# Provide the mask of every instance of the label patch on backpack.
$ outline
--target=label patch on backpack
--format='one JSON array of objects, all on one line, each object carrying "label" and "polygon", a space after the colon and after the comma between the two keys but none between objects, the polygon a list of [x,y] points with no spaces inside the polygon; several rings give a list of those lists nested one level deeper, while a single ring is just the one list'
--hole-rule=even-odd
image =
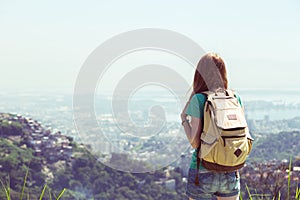
[{"label": "label patch on backpack", "polygon": [[237,120],[237,118],[236,114],[231,114],[227,115],[228,120]]},{"label": "label patch on backpack", "polygon": [[236,157],[239,157],[241,155],[242,151],[241,149],[237,149],[234,153]]}]

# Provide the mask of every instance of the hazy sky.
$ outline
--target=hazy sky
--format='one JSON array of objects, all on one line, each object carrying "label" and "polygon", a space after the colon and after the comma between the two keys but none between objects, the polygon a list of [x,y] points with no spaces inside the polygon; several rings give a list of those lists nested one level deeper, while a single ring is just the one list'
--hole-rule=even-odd
[{"label": "hazy sky", "polygon": [[123,32],[141,28],[155,28],[168,29],[183,34],[195,41],[207,51],[213,51],[219,53],[227,63],[231,86],[238,89],[251,88],[299,88],[300,82],[299,76],[300,72],[300,25],[300,1],[296,0],[284,1],[261,1],[257,0],[244,2],[240,1],[180,1],[168,0],[160,1],[156,0],[108,1],[59,1],[55,0],[47,1],[29,0],[23,1],[9,0],[5,1],[0,0],[0,91],[14,90],[42,90],[47,91],[60,90],[72,93],[76,78],[81,67],[88,56],[95,48],[108,39]]}]

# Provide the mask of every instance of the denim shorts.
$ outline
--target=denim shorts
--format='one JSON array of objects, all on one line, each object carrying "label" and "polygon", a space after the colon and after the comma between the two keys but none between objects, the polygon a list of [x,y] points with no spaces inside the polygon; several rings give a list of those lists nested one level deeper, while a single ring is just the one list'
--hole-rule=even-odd
[{"label": "denim shorts", "polygon": [[234,196],[239,194],[240,190],[240,180],[238,172],[228,172],[224,173],[208,171],[209,170],[204,169],[199,170],[199,186],[195,185],[195,180],[197,172],[197,169],[189,168],[188,179],[186,191],[186,195],[190,198],[197,200],[205,200],[212,199],[213,195],[220,197],[229,197]]}]

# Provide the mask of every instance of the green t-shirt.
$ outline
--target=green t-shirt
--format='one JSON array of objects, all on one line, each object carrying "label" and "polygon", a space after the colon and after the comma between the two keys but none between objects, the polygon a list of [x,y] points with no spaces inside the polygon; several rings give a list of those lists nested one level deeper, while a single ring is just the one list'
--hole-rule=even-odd
[{"label": "green t-shirt", "polygon": [[[206,96],[200,93],[199,94],[195,94],[191,99],[189,104],[186,110],[186,114],[190,116],[198,118],[203,119],[204,113],[204,105],[206,100]],[[190,168],[195,169],[197,168],[197,154],[196,150],[198,149],[194,149],[194,151],[192,155],[191,163],[190,164]],[[239,95],[235,93],[236,94],[234,94],[241,106],[243,106],[241,99]],[[200,169],[201,169],[205,168],[203,167],[200,162]]]}]

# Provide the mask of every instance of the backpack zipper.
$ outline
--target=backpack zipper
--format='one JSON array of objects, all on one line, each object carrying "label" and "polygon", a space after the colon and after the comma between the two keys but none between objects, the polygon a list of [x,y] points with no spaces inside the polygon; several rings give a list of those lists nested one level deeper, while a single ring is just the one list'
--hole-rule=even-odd
[{"label": "backpack zipper", "polygon": [[246,137],[246,134],[242,134],[244,135],[236,136],[221,136],[223,140],[224,144],[224,148],[226,145],[226,140],[225,139],[235,138],[239,138]]}]

